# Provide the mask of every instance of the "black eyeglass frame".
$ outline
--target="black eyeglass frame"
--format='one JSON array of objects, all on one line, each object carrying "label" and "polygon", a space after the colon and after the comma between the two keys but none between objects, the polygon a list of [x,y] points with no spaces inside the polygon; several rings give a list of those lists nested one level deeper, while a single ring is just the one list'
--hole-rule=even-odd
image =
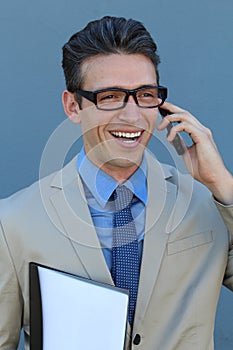
[{"label": "black eyeglass frame", "polygon": [[[74,92],[79,95],[85,98],[91,102],[95,104],[96,108],[100,110],[104,110],[109,111],[121,109],[125,107],[127,103],[130,96],[133,96],[135,102],[138,107],[148,109],[160,107],[165,101],[167,97],[167,88],[163,86],[145,85],[138,88],[130,90],[121,88],[111,87],[103,89],[92,91],[83,90],[77,89]],[[122,103],[122,106],[113,108],[103,108],[98,106],[97,101],[97,97],[98,93],[106,92],[107,91],[120,91],[126,93],[125,98]],[[141,106],[138,101],[136,93],[140,91],[146,89],[152,89],[150,88],[158,89],[158,97],[161,98],[161,103],[155,105],[149,106]]]}]

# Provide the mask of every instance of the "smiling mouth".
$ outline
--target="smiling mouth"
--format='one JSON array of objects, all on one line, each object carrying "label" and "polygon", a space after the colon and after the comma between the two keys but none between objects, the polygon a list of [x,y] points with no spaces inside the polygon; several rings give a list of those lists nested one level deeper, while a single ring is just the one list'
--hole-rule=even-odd
[{"label": "smiling mouth", "polygon": [[120,140],[124,142],[131,143],[135,142],[141,137],[142,133],[142,131],[134,132],[129,132],[113,131],[112,130],[111,135]]}]

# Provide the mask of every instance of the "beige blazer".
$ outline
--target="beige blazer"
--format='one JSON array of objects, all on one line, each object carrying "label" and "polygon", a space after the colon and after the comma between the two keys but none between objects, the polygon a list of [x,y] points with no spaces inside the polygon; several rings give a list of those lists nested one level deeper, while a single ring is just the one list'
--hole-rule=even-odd
[{"label": "beige blazer", "polygon": [[[228,287],[233,289],[233,262],[228,257],[231,237],[225,225],[232,231],[233,206],[225,207],[215,203],[207,190],[187,175],[179,175],[173,167],[163,166],[148,154],[148,192],[149,198],[146,217],[146,225],[138,297],[134,325],[131,338],[131,330],[129,324],[127,331],[127,349],[160,350],[213,350],[213,336],[215,313],[221,286],[223,279]],[[84,196],[81,182],[76,170],[76,161],[74,160],[61,171],[47,177],[7,199],[0,201],[0,342],[0,350],[12,350],[17,348],[21,326],[24,326],[26,349],[28,349],[29,325],[29,302],[28,263],[33,261],[98,281],[113,284],[112,278],[105,261]]]}]

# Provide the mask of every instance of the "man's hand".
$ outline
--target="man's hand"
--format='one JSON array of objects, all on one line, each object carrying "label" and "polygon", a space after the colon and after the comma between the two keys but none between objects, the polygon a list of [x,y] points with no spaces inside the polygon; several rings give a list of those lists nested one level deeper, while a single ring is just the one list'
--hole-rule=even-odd
[{"label": "man's hand", "polygon": [[194,178],[209,188],[216,199],[225,204],[233,204],[233,178],[229,171],[226,168],[220,155],[213,139],[211,131],[200,123],[198,120],[187,111],[180,108],[170,103],[166,102],[160,107],[169,111],[171,114],[166,116],[157,127],[158,130],[162,130],[166,128],[169,123],[177,123],[171,130],[168,136],[168,141],[173,142],[177,132],[184,132],[188,133],[193,141],[193,145],[189,147],[185,146],[186,150],[183,156],[187,169]]}]

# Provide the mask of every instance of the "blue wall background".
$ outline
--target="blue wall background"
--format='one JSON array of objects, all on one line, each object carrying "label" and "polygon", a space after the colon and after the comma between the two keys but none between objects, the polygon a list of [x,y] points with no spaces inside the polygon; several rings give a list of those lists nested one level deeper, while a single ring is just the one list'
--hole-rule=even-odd
[{"label": "blue wall background", "polygon": [[[41,155],[50,135],[65,118],[61,103],[61,93],[65,87],[61,65],[61,47],[73,33],[82,28],[89,21],[107,15],[117,15],[139,19],[147,26],[157,43],[162,62],[160,66],[161,83],[169,87],[169,100],[189,110],[212,129],[216,142],[228,168],[233,172],[232,155],[232,139],[233,119],[231,106],[233,86],[233,2],[229,0],[197,0],[192,2],[184,0],[143,0],[116,1],[104,0],[100,2],[79,0],[49,0],[10,0],[6,2],[0,1],[0,91],[1,109],[0,148],[1,165],[0,178],[0,198],[5,197],[37,180]],[[215,338],[217,350],[228,350],[233,348],[233,299],[231,294],[223,287],[217,314]],[[166,155],[161,152],[161,158],[166,161]]]}]

